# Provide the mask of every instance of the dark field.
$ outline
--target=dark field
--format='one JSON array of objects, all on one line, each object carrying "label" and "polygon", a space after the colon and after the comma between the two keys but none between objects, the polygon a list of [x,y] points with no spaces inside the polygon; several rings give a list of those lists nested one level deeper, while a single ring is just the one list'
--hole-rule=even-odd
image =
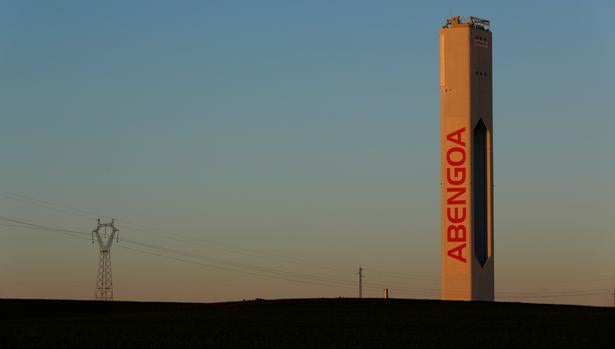
[{"label": "dark field", "polygon": [[509,303],[453,302],[388,299],[304,299],[201,304],[25,300],[0,300],[2,319],[0,326],[0,348],[48,347],[79,348],[166,348],[170,347],[211,348],[399,348],[422,347],[465,348],[563,348],[615,347],[615,309],[607,308]]}]

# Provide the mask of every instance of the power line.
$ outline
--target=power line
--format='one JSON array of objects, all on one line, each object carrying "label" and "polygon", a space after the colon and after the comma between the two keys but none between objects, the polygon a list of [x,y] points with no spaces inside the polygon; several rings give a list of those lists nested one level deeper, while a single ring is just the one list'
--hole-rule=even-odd
[{"label": "power line", "polygon": [[[131,230],[147,233],[149,237],[154,234],[170,240],[186,244],[210,248],[215,248],[217,252],[221,250],[231,253],[246,256],[259,258],[272,261],[298,265],[310,265],[310,266],[337,272],[347,272],[349,268],[340,266],[336,267],[329,265],[331,264],[323,265],[307,259],[299,258],[295,256],[286,256],[278,254],[264,253],[255,250],[239,248],[202,238],[177,233],[168,231],[155,227],[151,227],[122,218],[116,220],[121,222]],[[0,190],[0,197],[14,200],[49,209],[82,218],[90,219],[96,217],[112,218],[109,216],[100,214],[86,209],[70,207],[66,205],[21,194]],[[436,281],[436,278],[420,275],[397,272],[386,271],[372,268],[367,268],[381,277],[386,278],[390,278],[408,281],[411,280],[423,280]],[[530,282],[542,284],[606,282],[615,281],[615,278],[599,278],[595,279]],[[530,283],[529,281],[517,280],[498,280],[499,283]]]},{"label": "power line", "polygon": [[[315,276],[307,274],[289,272],[281,270],[239,263],[226,261],[215,258],[202,256],[155,245],[128,239],[123,239],[123,242],[146,248],[154,251],[177,255],[187,258],[205,260],[209,263],[195,263],[202,265],[223,270],[259,276],[286,280],[290,277],[294,278],[294,281],[308,280],[312,284],[324,285],[338,287],[352,288],[352,282],[336,279]],[[56,228],[0,216],[0,219],[25,225],[36,230],[41,230],[60,233],[65,233],[70,235],[83,237],[87,233],[65,229]],[[127,247],[119,245],[122,249]],[[249,268],[251,271],[244,270]]]},{"label": "power line", "polygon": [[[159,257],[212,268],[255,276],[273,278],[293,282],[329,287],[352,289],[352,282],[336,278],[331,278],[282,270],[249,264],[239,263],[200,255],[156,245],[123,238],[123,242],[134,246],[132,247],[118,245],[119,248],[130,250]],[[555,291],[531,292],[498,292],[498,298],[516,299],[571,297],[578,297],[604,294],[610,290],[576,290],[567,292]],[[57,228],[18,219],[0,216],[0,220],[11,223],[10,228],[24,228],[51,232],[63,234],[72,238],[86,239],[87,233],[74,230]],[[413,297],[424,296],[431,298],[439,298],[439,289],[414,288],[397,285],[386,285],[375,283],[364,285],[362,281],[364,268],[360,267],[360,297],[362,297],[363,288],[376,289],[381,290],[381,286],[392,287],[396,290],[396,294],[408,294]]]},{"label": "power line", "polygon": [[161,252],[173,254],[194,259],[201,260],[208,262],[210,266],[214,267],[223,266],[228,270],[229,266],[233,271],[245,269],[257,272],[274,275],[289,276],[293,276],[324,282],[334,283],[345,286],[349,286],[353,283],[349,281],[329,278],[307,274],[292,272],[288,272],[283,270],[242,263],[235,262],[224,260],[217,258],[190,253],[169,248],[127,239],[123,239],[123,241],[132,244]]},{"label": "power line", "polygon": [[538,294],[534,295],[513,295],[507,296],[497,295],[497,298],[551,298],[574,297],[581,297],[588,296],[603,295],[606,293],[603,291],[595,291],[597,292],[577,293],[556,294],[546,295],[542,295]]},{"label": "power line", "polygon": [[[296,279],[275,275],[265,275],[261,273],[258,273],[235,269],[196,261],[171,255],[164,254],[142,249],[135,247],[130,247],[123,245],[117,245],[117,248],[127,250],[170,260],[178,261],[184,263],[222,270],[254,276],[272,278],[297,283],[307,284],[319,286],[350,289],[354,289],[354,287],[349,285],[344,285]],[[56,233],[64,233],[56,229],[48,229],[28,227],[21,227],[29,229],[44,231],[48,231]],[[66,234],[68,237],[83,240],[91,240],[82,235],[78,235]]]},{"label": "power line", "polygon": [[584,283],[582,284],[588,283],[607,282],[611,282],[615,281],[615,278],[594,278],[592,279],[586,279],[564,280],[541,280],[537,281],[521,280],[516,280],[510,279],[506,280],[498,280],[498,283],[509,283],[513,284],[524,283],[529,283],[541,285],[546,284],[565,284]]},{"label": "power line", "polygon": [[[120,248],[136,250],[140,252],[162,257],[218,269],[234,272],[295,282],[305,283],[329,287],[352,288],[349,282],[337,279],[317,277],[312,275],[289,272],[280,270],[225,261],[214,258],[205,257],[168,248],[140,242],[132,240],[122,239],[126,243],[141,246],[159,253],[118,245]],[[526,293],[520,292],[514,293],[498,292],[498,298],[541,298],[558,297],[603,294],[605,291],[594,292],[580,291],[576,290],[571,293],[561,293],[557,294],[541,293]],[[59,233],[67,233],[72,237],[78,236],[82,238],[85,233],[72,230],[56,228],[5,217],[0,217],[0,220],[6,220],[26,225],[31,229],[44,230]],[[411,288],[400,286],[394,288],[402,293],[417,295],[435,296],[437,297],[439,293],[439,289]],[[366,288],[375,289],[380,289],[381,284],[372,283]],[[196,259],[207,260],[208,263],[197,262],[191,259]],[[363,276],[362,271],[365,269],[361,267],[361,280]],[[252,271],[244,270],[251,267]],[[361,284],[361,289],[366,286]],[[191,258],[189,261],[185,258]]]},{"label": "power line", "polygon": [[0,220],[7,221],[13,223],[19,224],[25,227],[32,229],[37,229],[47,231],[51,231],[59,233],[66,235],[75,236],[87,236],[87,233],[79,231],[70,230],[66,229],[60,229],[41,225],[22,221],[20,220],[13,219],[0,216]]},{"label": "power line", "polygon": [[367,267],[369,268],[364,268],[364,270],[374,272],[378,274],[386,277],[387,275],[392,278],[406,280],[410,279],[415,280],[427,280],[432,281],[438,279],[438,278],[431,277],[426,275],[410,274],[411,273],[396,272],[386,271],[379,269],[375,269],[371,267]]},{"label": "power line", "polygon": [[527,292],[520,291],[518,292],[498,292],[499,295],[504,296],[510,295],[517,296],[527,296],[531,297],[537,295],[545,296],[554,295],[578,294],[582,294],[594,292],[599,292],[603,293],[611,291],[609,289],[591,289],[587,290],[580,290],[560,291],[562,290],[554,291],[545,291],[535,292],[537,291]]},{"label": "power line", "polygon": [[118,245],[118,248],[124,249],[140,253],[145,254],[189,264],[198,265],[210,268],[215,268],[233,272],[238,272],[243,274],[252,275],[256,276],[263,277],[263,276],[295,283],[307,284],[319,286],[340,288],[353,289],[355,288],[350,286],[335,285],[305,280],[296,279],[278,276],[272,276],[249,272],[236,270],[231,268],[227,268],[214,266],[196,261],[174,256],[166,255],[137,248]]},{"label": "power line", "polygon": [[[193,254],[165,247],[150,244],[124,238],[122,242],[147,248],[151,250],[178,255],[189,258],[204,260],[208,262],[208,264],[199,263],[199,265],[204,265],[212,268],[235,272],[246,273],[244,270],[233,269],[228,267],[248,268],[255,269],[259,272],[272,273],[276,275],[265,275],[254,273],[248,273],[253,275],[277,278],[280,276],[289,276],[289,274],[294,277],[300,276],[300,277],[316,279],[322,286],[322,282],[329,282],[328,286],[333,286],[347,288],[352,288],[350,281],[320,277],[310,275],[293,273],[269,268],[264,268],[252,265],[230,262],[211,257],[207,257]],[[63,233],[68,232],[71,236],[74,234],[82,236],[87,233],[76,231],[44,226],[20,220],[10,219],[11,222],[19,222],[23,224],[28,224],[25,228],[42,230]],[[439,290],[430,290],[419,288],[410,288],[399,285],[395,289],[414,294],[427,292],[430,295],[437,295]],[[363,288],[378,289],[384,284],[372,283],[367,286],[363,285]],[[125,246],[117,245],[121,248],[125,248]],[[1,216],[0,219],[8,219]],[[161,254],[153,254],[159,256]]]},{"label": "power line", "polygon": [[82,218],[89,219],[95,218],[99,216],[92,212],[81,209],[73,208],[64,206],[48,201],[34,198],[23,195],[18,194],[5,191],[0,191],[0,197],[8,198],[9,199],[18,201],[32,205],[45,208],[66,214]]},{"label": "power line", "polygon": [[[339,272],[345,272],[350,268],[344,267],[334,267],[330,265],[326,265],[318,264],[313,261],[292,256],[286,256],[278,254],[265,254],[254,250],[238,248],[199,237],[187,236],[155,227],[151,227],[138,223],[132,222],[126,219],[116,217],[115,220],[124,224],[124,226],[128,226],[137,231],[146,233],[150,236],[154,234],[164,238],[191,245],[198,245],[202,247],[215,248],[217,251],[222,250],[227,252],[266,259],[279,262],[295,264],[308,264],[323,269]],[[21,201],[32,205],[46,208],[66,214],[89,219],[93,217],[101,217],[111,219],[109,215],[103,215],[87,210],[72,207],[46,200],[38,199],[24,195],[5,191],[0,191],[0,197]]]}]

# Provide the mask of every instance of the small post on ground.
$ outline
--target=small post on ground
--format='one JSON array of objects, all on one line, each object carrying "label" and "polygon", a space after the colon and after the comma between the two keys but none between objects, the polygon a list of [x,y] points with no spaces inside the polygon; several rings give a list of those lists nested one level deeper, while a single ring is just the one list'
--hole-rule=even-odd
[{"label": "small post on ground", "polygon": [[362,285],[363,273],[362,275],[363,268],[361,267],[359,267],[359,273],[358,271],[359,279],[359,298],[362,298],[362,293],[363,295],[362,289]]}]

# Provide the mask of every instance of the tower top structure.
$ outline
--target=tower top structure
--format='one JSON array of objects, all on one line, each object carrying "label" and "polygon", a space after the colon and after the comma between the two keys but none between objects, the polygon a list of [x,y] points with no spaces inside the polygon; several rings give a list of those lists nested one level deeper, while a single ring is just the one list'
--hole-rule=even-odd
[{"label": "tower top structure", "polygon": [[461,27],[472,27],[477,29],[481,29],[486,31],[490,31],[490,22],[489,20],[476,17],[468,16],[455,16],[448,18],[446,22],[442,28]]}]

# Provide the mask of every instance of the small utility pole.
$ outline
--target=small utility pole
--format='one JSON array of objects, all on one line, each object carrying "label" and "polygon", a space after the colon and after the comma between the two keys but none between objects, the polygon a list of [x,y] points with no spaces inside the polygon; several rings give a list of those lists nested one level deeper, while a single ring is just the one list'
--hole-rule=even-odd
[{"label": "small utility pole", "polygon": [[359,279],[359,298],[362,298],[362,294],[363,294],[362,290],[362,286],[363,272],[362,274],[363,268],[361,267],[359,267],[359,273],[358,271]]}]

